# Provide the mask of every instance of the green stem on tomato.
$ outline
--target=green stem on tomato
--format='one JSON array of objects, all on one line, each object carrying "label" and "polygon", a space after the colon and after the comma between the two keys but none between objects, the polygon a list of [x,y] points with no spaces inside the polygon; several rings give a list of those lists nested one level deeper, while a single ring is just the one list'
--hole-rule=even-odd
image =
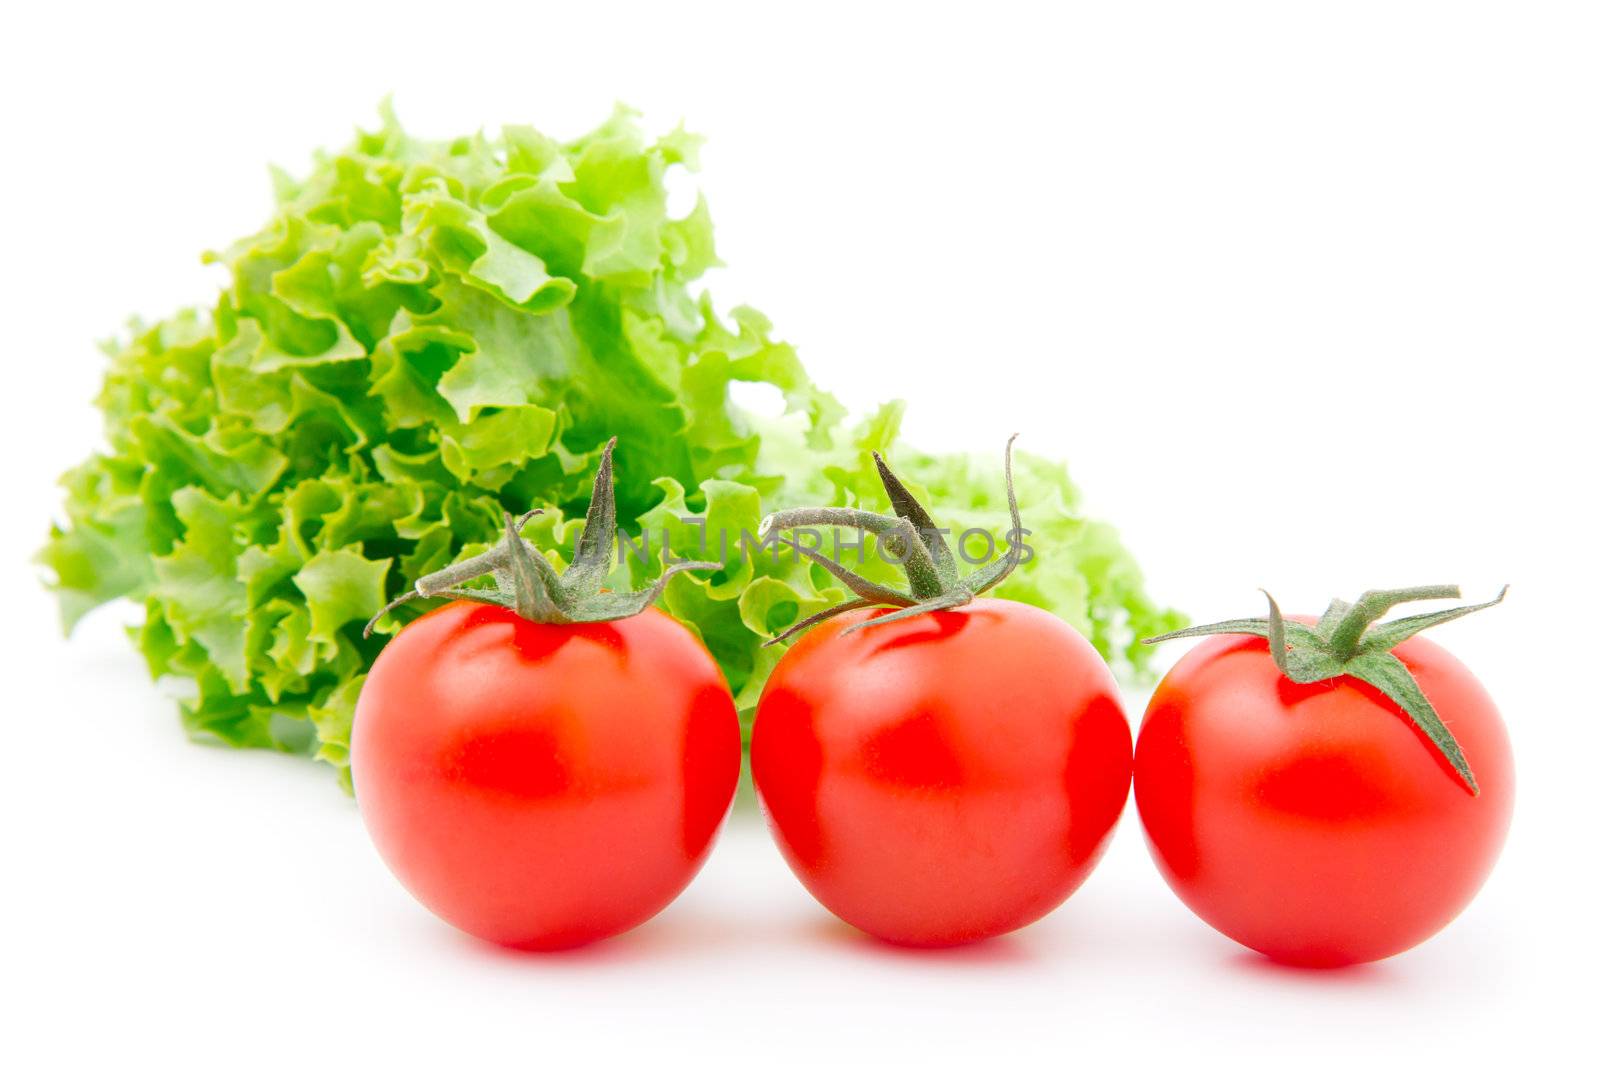
[{"label": "green stem on tomato", "polygon": [[1397,645],[1423,630],[1499,604],[1506,597],[1507,586],[1493,600],[1374,624],[1394,606],[1405,602],[1460,598],[1459,586],[1434,586],[1364,592],[1353,605],[1335,598],[1314,627],[1285,621],[1275,600],[1267,593],[1269,611],[1266,619],[1238,619],[1184,629],[1142,640],[1148,645],[1173,639],[1231,633],[1255,635],[1266,639],[1276,666],[1291,681],[1304,685],[1345,675],[1369,684],[1396,704],[1433,744],[1475,796],[1480,788],[1464,753],[1404,664],[1391,652]]},{"label": "green stem on tomato", "polygon": [[[688,570],[717,570],[722,564],[702,561],[667,564],[660,578],[642,591],[614,592],[603,588],[610,572],[616,532],[613,453],[617,441],[614,436],[604,447],[593,486],[587,518],[569,567],[558,573],[545,556],[523,538],[520,531],[539,510],[532,510],[517,518],[505,513],[503,539],[493,549],[417,579],[414,588],[393,599],[369,621],[362,634],[369,637],[380,619],[400,605],[415,599],[436,597],[483,602],[509,608],[532,622],[551,624],[602,622],[634,616],[655,602],[672,576]],[[494,578],[494,587],[485,589],[467,588],[466,583],[487,576]]]},{"label": "green stem on tomato", "polygon": [[764,644],[771,646],[833,616],[870,605],[891,606],[899,610],[847,627],[843,634],[929,612],[961,607],[1004,580],[1021,562],[1023,531],[1012,472],[1012,449],[1016,434],[1007,441],[1005,453],[1005,479],[1012,530],[1005,556],[961,577],[955,558],[936,523],[877,452],[872,453],[876,468],[895,514],[885,515],[854,508],[799,508],[777,512],[764,519],[759,529],[763,538],[773,537],[785,529],[814,526],[846,526],[878,535],[885,553],[899,562],[906,575],[909,593],[865,579],[825,556],[794,541],[783,539],[849,587],[857,596],[788,627]]}]

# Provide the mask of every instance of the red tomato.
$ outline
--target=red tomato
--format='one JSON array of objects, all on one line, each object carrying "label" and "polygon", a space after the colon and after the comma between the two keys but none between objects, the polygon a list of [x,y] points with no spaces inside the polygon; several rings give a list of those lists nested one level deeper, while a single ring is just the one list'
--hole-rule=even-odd
[{"label": "red tomato", "polygon": [[773,833],[793,870],[817,899],[840,918],[887,941],[920,946],[954,945],[1016,930],[1050,912],[1075,890],[1094,867],[1128,797],[1132,740],[1111,675],[1088,641],[1055,616],[1017,602],[981,599],[959,609],[928,613],[842,636],[841,629],[893,610],[868,608],[834,617],[808,633],[780,662],[768,680],[754,723],[751,758],[754,780]]},{"label": "red tomato", "polygon": [[1222,634],[1191,650],[1163,680],[1148,707],[1137,743],[1135,798],[1155,861],[1174,890],[1196,914],[1232,939],[1281,961],[1315,967],[1378,960],[1412,947],[1441,929],[1464,908],[1485,880],[1501,848],[1513,805],[1513,763],[1503,722],[1483,688],[1457,659],[1430,641],[1412,638],[1394,649],[1470,760],[1482,792],[1476,797],[1398,706],[1370,686],[1347,676],[1300,685],[1278,672],[1264,638]]},{"label": "red tomato", "polygon": [[533,623],[499,606],[457,601],[412,622],[382,651],[363,686],[354,721],[350,759],[360,812],[381,854],[402,883],[428,908],[463,931],[506,946],[541,949],[569,947],[625,931],[657,913],[681,892],[701,866],[731,803],[739,769],[741,734],[728,687],[703,646],[689,631],[655,609],[612,622],[554,625]]}]

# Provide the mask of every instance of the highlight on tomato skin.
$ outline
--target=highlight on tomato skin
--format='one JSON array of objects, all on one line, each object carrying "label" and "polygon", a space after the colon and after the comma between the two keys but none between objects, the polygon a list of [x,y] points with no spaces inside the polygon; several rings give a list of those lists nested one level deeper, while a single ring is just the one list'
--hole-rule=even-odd
[{"label": "highlight on tomato skin", "polygon": [[467,933],[507,947],[544,950],[574,947],[623,932],[649,919],[677,897],[702,866],[731,806],[740,766],[741,742],[737,716],[724,678],[694,634],[656,609],[606,623],[541,625],[500,607],[463,600],[414,620],[380,655],[362,692],[353,733],[352,764],[359,811],[380,854],[402,884],[433,913]]},{"label": "highlight on tomato skin", "polygon": [[[1141,724],[1135,756],[1134,797],[1149,848],[1167,884],[1193,912],[1229,938],[1285,964],[1329,968],[1380,960],[1412,948],[1439,932],[1463,911],[1485,882],[1505,842],[1514,800],[1514,770],[1507,730],[1489,695],[1464,664],[1435,643],[1410,636],[1388,649],[1447,728],[1456,762],[1471,764],[1466,776],[1397,701],[1373,685],[1344,672],[1301,684],[1279,669],[1270,641],[1255,633],[1219,634],[1195,647],[1169,672],[1152,697]],[[1295,618],[1306,629],[1315,621]]]},{"label": "highlight on tomato skin", "polygon": [[839,918],[874,936],[905,946],[953,946],[1007,933],[1047,915],[1078,888],[1097,863],[1128,797],[1133,740],[1108,669],[1088,641],[1055,616],[1015,601],[980,599],[958,609],[926,613],[846,635],[840,632],[893,610],[869,609],[843,614],[815,627],[777,664],[758,708],[750,747],[752,772],[765,817],[789,865],[811,893]]}]

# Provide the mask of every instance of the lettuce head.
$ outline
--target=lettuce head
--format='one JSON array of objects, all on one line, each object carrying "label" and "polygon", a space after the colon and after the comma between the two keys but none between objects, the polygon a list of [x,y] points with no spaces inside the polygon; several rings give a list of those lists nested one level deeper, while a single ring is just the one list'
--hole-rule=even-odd
[{"label": "lettuce head", "polygon": [[[718,310],[696,280],[718,262],[706,203],[672,217],[664,181],[670,170],[695,167],[698,139],[679,130],[653,140],[625,109],[584,136],[561,142],[526,126],[439,142],[411,137],[386,110],[381,127],[318,159],[304,178],[277,177],[277,208],[264,229],[205,257],[227,269],[227,285],[211,305],[133,329],[114,346],[99,401],[106,445],[64,476],[64,514],[43,551],[67,627],[101,603],[127,598],[144,609],[130,634],[154,677],[178,677],[183,725],[205,740],[310,753],[345,772],[352,713],[364,674],[388,637],[427,602],[386,618],[369,640],[361,625],[414,579],[494,543],[506,512],[545,509],[524,531],[555,559],[572,550],[600,448],[617,435],[618,521],[641,541],[613,574],[642,584],[667,559],[720,559],[721,571],[675,576],[660,604],[702,638],[724,671],[746,719],[781,649],[761,646],[772,633],[845,597],[842,587],[788,549],[745,544],[766,511],[804,503],[884,507],[870,451],[884,449],[943,526],[1005,528],[998,447],[976,456],[932,456],[895,444],[902,406],[892,402],[853,426],[756,309]],[[1051,609],[1083,631],[1113,664],[1139,675],[1148,657],[1138,638],[1179,627],[1177,615],[1149,601],[1138,568],[1110,528],[1077,515],[1078,495],[1060,463],[1021,455],[1016,480],[1036,553],[997,593]],[[767,384],[782,394],[783,416],[759,417],[734,403],[734,382]],[[898,572],[869,551],[865,573],[893,578]]]}]

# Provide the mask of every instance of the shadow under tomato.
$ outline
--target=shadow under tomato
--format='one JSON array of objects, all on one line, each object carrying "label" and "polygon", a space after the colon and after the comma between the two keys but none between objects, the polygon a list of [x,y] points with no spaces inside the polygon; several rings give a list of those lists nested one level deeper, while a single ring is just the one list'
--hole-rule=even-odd
[{"label": "shadow under tomato", "polygon": [[478,939],[452,929],[442,929],[442,934],[451,940],[451,947],[503,964],[539,968],[599,968],[632,966],[675,957],[703,956],[742,950],[781,938],[784,933],[778,925],[741,916],[738,920],[720,919],[710,914],[687,912],[675,915],[669,911],[617,936],[562,949],[532,950],[503,946]]},{"label": "shadow under tomato", "polygon": [[1385,961],[1337,965],[1317,966],[1298,965],[1276,960],[1252,950],[1240,949],[1231,955],[1226,964],[1234,971],[1254,977],[1286,984],[1357,987],[1375,987],[1392,986],[1399,983],[1399,974]]},{"label": "shadow under tomato", "polygon": [[994,967],[1028,965],[1036,962],[1037,952],[1028,945],[1026,930],[972,943],[940,947],[922,947],[891,943],[861,931],[833,917],[823,914],[793,930],[798,939],[861,957],[873,957],[899,963],[943,967]]}]

